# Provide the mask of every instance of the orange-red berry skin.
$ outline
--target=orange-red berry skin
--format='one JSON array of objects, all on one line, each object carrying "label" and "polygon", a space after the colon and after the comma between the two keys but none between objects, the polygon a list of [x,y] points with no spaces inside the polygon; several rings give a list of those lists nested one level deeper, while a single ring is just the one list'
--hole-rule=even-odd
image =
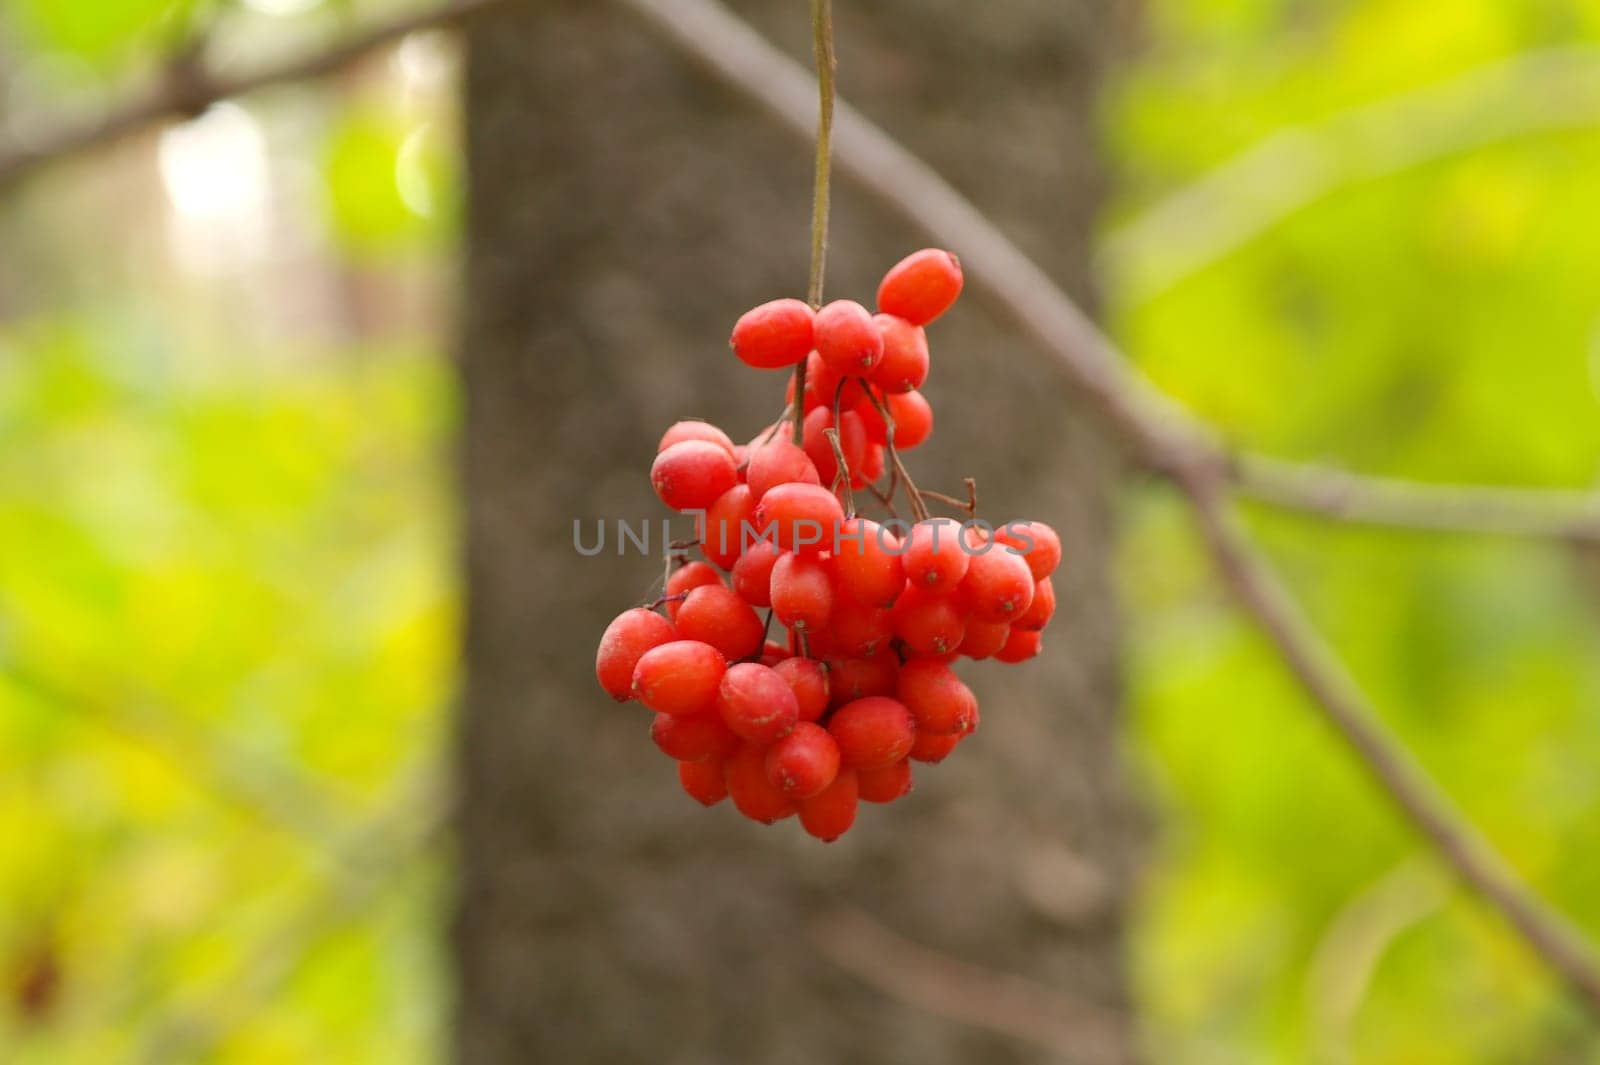
[{"label": "orange-red berry skin", "polygon": [[737,466],[731,450],[709,441],[694,439],[672,444],[657,455],[651,469],[652,486],[665,504],[675,510],[706,509],[738,482]]},{"label": "orange-red berry skin", "polygon": [[868,519],[857,517],[846,521],[841,525],[837,543],[831,545],[834,558],[834,569],[839,590],[847,598],[856,603],[877,607],[891,606],[904,586],[903,565],[900,542],[893,532]]},{"label": "orange-red berry skin", "polygon": [[934,422],[932,409],[925,397],[918,391],[914,390],[890,395],[886,399],[886,406],[895,426],[895,444],[899,450],[910,450],[919,446],[931,436]]},{"label": "orange-red berry skin", "polygon": [[1035,589],[1035,580],[1023,559],[998,543],[992,543],[988,550],[971,556],[967,574],[961,585],[959,593],[963,603],[975,618],[987,622],[1013,622],[1023,617],[1030,607]]},{"label": "orange-red berry skin", "polygon": [[843,508],[831,491],[819,485],[797,483],[779,484],[765,493],[758,504],[756,515],[757,527],[764,530],[770,524],[775,526],[774,533],[777,544],[787,551],[809,554],[831,549],[835,531],[843,521]]},{"label": "orange-red berry skin", "polygon": [[771,607],[770,591],[771,573],[776,562],[784,553],[769,541],[761,540],[752,542],[734,563],[731,573],[732,587],[745,601],[755,607]]},{"label": "orange-red berry skin", "polygon": [[882,312],[896,315],[915,325],[926,325],[936,319],[955,302],[963,287],[963,276],[959,261],[953,254],[937,249],[924,249],[907,256],[888,271],[880,284],[877,296],[878,309]]},{"label": "orange-red berry skin", "polygon": [[892,614],[887,609],[848,602],[840,603],[836,600],[829,625],[830,644],[836,652],[855,657],[871,657],[886,649],[893,636]]},{"label": "orange-red berry skin", "polygon": [[1026,612],[1014,623],[1014,627],[1025,630],[1040,631],[1047,627],[1054,615],[1056,608],[1056,596],[1051,578],[1047,577],[1037,581],[1031,603]]},{"label": "orange-red berry skin", "polygon": [[872,319],[883,340],[883,357],[868,376],[869,383],[889,393],[907,392],[921,387],[927,378],[930,362],[926,333],[922,327],[914,325],[895,315],[880,313]]},{"label": "orange-red berry skin", "polygon": [[696,762],[680,762],[677,767],[681,787],[689,795],[704,806],[714,806],[729,795],[725,780],[725,765],[723,760],[714,758]]},{"label": "orange-red berry skin", "polygon": [[857,770],[858,794],[861,800],[880,804],[893,802],[909,793],[913,786],[912,772],[908,761],[903,759],[892,764],[874,769]]},{"label": "orange-red berry skin", "polygon": [[907,757],[915,739],[915,729],[910,711],[897,700],[880,695],[857,700],[840,707],[829,722],[828,729],[838,743],[842,764],[851,768],[871,770],[886,767]]},{"label": "orange-red berry skin", "polygon": [[855,771],[846,769],[840,771],[828,787],[815,796],[796,802],[802,827],[810,835],[824,842],[832,842],[846,833],[854,825],[858,804],[858,777]]},{"label": "orange-red berry skin", "polygon": [[996,623],[986,622],[970,617],[966,621],[964,635],[958,650],[960,654],[975,660],[979,660],[991,658],[1002,649],[1009,638],[1012,626],[1004,622]]},{"label": "orange-red berry skin", "polygon": [[750,310],[740,317],[730,338],[730,344],[736,356],[748,365],[762,369],[781,369],[805,359],[812,349],[814,313],[806,303],[797,299],[785,298],[768,302]]},{"label": "orange-red berry skin", "polygon": [[840,768],[840,751],[837,743],[827,730],[813,723],[803,722],[767,750],[765,766],[769,780],[786,795],[795,799],[805,799],[817,795],[833,782]]},{"label": "orange-red berry skin", "polygon": [[741,554],[743,534],[746,524],[753,520],[756,505],[750,488],[745,484],[735,484],[714,502],[697,521],[701,549],[708,559],[723,570],[729,570]]},{"label": "orange-red berry skin", "polygon": [[717,714],[695,714],[685,715],[657,714],[651,725],[651,738],[663,753],[680,762],[698,762],[710,758],[723,759],[737,750],[741,741],[726,725]]},{"label": "orange-red berry skin", "polygon": [[907,580],[917,588],[937,594],[948,594],[958,587],[968,570],[970,557],[964,549],[964,530],[960,524],[949,518],[936,518],[919,522],[912,527],[901,562]]},{"label": "orange-red berry skin", "polygon": [[671,623],[656,612],[642,608],[636,608],[624,612],[610,623],[601,638],[596,658],[596,675],[601,687],[617,701],[624,702],[634,697],[632,682],[634,671],[641,657],[649,651],[677,638]]},{"label": "orange-red berry skin", "polygon": [[825,629],[832,615],[834,595],[833,579],[828,565],[814,556],[785,553],[778,558],[771,573],[770,600],[775,615],[786,627],[809,634]]},{"label": "orange-red berry skin", "polygon": [[1017,664],[1032,658],[1039,654],[1042,644],[1042,635],[1039,631],[1023,630],[1014,627],[1005,647],[994,656],[999,661],[1011,664]]},{"label": "orange-red berry skin", "polygon": [[669,427],[663,435],[658,445],[658,454],[673,444],[688,440],[700,440],[714,443],[724,448],[738,459],[736,446],[728,435],[719,428],[705,421],[689,419],[680,421]]},{"label": "orange-red berry skin", "polygon": [[772,668],[758,663],[740,663],[729,667],[721,680],[715,702],[716,710],[728,728],[740,738],[756,744],[768,745],[788,734],[799,721],[798,700],[786,680]]},{"label": "orange-red berry skin", "polygon": [[976,700],[971,691],[948,666],[934,659],[912,659],[902,666],[897,677],[896,697],[911,712],[917,731],[937,735],[965,733],[975,726]]},{"label": "orange-red berry skin", "polygon": [[823,363],[839,377],[865,376],[877,366],[883,355],[884,341],[868,310],[853,300],[836,300],[825,305],[817,312],[814,322],[814,346]]},{"label": "orange-red berry skin", "polygon": [[697,640],[712,646],[728,661],[735,661],[757,654],[762,646],[765,629],[754,609],[734,591],[719,583],[694,588],[680,606],[675,625],[679,638],[687,640]]},{"label": "orange-red berry skin", "polygon": [[682,603],[689,592],[698,587],[722,584],[722,578],[715,568],[705,561],[690,561],[674,570],[668,578],[664,589],[665,603],[669,618],[675,621]]},{"label": "orange-red berry skin", "polygon": [[746,817],[768,825],[796,813],[794,801],[787,796],[768,778],[765,765],[766,749],[763,745],[747,744],[724,762],[724,781],[729,795],[740,812]]},{"label": "orange-red berry skin", "polygon": [[800,722],[814,722],[819,720],[828,708],[830,695],[830,677],[822,664],[814,659],[795,656],[780,660],[771,668],[789,684],[797,700]]},{"label": "orange-red berry skin", "polygon": [[931,764],[942,762],[951,753],[967,733],[954,733],[946,735],[937,735],[919,731],[909,755],[910,760]]},{"label": "orange-red berry skin", "polygon": [[956,652],[964,637],[966,620],[954,596],[938,596],[909,584],[892,609],[895,633],[911,652],[920,656],[937,656]]},{"label": "orange-red berry skin", "polygon": [[772,488],[783,483],[798,483],[821,484],[821,479],[817,469],[805,451],[786,438],[776,437],[769,442],[750,451],[747,481],[754,499],[758,501]]},{"label": "orange-red berry skin", "polygon": [[678,639],[661,645],[647,652],[640,658],[633,675],[632,686],[635,696],[650,709],[658,713],[689,714],[710,712],[715,706],[726,666],[724,656],[710,645],[699,641]]},{"label": "orange-red berry skin", "polygon": [[996,531],[995,539],[1021,553],[1033,576],[1036,581],[1048,578],[1059,566],[1062,556],[1062,547],[1059,536],[1052,527],[1042,522],[1027,521],[1009,523]]},{"label": "orange-red berry skin", "polygon": [[894,694],[899,666],[898,658],[892,654],[880,654],[869,657],[831,657],[827,660],[830,700],[831,706],[838,707],[869,696],[890,696]]}]

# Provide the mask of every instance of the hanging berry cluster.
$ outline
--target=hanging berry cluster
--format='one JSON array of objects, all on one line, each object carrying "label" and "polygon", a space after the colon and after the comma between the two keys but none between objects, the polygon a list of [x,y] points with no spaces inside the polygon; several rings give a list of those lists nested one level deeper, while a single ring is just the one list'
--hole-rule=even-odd
[{"label": "hanging berry cluster", "polygon": [[[803,301],[780,298],[741,316],[730,341],[738,359],[762,370],[792,368],[786,417],[741,446],[712,424],[677,422],[663,436],[650,475],[657,494],[673,510],[696,513],[700,562],[672,553],[662,599],[618,615],[601,638],[595,669],[601,686],[620,702],[636,698],[655,714],[651,738],[677,765],[683,790],[709,807],[727,797],[748,818],[768,824],[796,814],[807,833],[829,842],[853,825],[859,800],[889,803],[912,790],[911,761],[939,763],[979,724],[978,704],[950,666],[959,657],[1017,663],[1035,656],[1056,604],[1050,577],[1062,557],[1058,536],[1042,522],[1012,522],[998,529],[976,520],[976,492],[969,479],[966,501],[916,488],[899,456],[929,438],[932,409],[918,390],[930,369],[925,327],[953,304],[963,286],[959,262],[948,252],[927,249],[907,257],[888,272],[878,291],[879,314],[842,299],[814,311]],[[886,512],[882,524],[856,513],[855,492],[869,491]],[[966,511],[969,521],[928,515],[929,499]],[[900,521],[895,501],[904,498],[913,521]],[[774,617],[787,638],[769,640]]]}]

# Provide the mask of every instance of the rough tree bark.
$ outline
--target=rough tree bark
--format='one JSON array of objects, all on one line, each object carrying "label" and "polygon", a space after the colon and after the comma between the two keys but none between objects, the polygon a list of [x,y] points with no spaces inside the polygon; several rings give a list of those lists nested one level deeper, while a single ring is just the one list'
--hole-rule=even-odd
[{"label": "rough tree bark", "polygon": [[[592,681],[593,646],[609,617],[646,597],[660,562],[635,556],[578,557],[572,521],[662,516],[645,476],[659,432],[680,416],[706,416],[745,439],[778,411],[783,378],[740,368],[724,345],[733,318],[755,302],[805,289],[810,164],[808,150],[690,70],[607,3],[545,0],[474,25],[468,43],[469,238],[462,346],[467,636],[461,779],[457,1055],[462,1062],[997,1063],[1061,1059],[1031,1043],[920,1012],[837,967],[815,948],[810,922],[839,904],[861,908],[906,937],[950,955],[1029,976],[1126,1017],[1130,1009],[1121,951],[1125,906],[1140,825],[1118,768],[1118,630],[1109,578],[1111,457],[1029,353],[974,306],[959,307],[933,329],[936,440],[910,457],[926,486],[958,491],[961,474],[976,474],[991,521],[1027,514],[1056,523],[1067,545],[1058,618],[1042,656],[1022,668],[964,667],[984,703],[983,729],[946,765],[918,771],[918,793],[890,808],[864,807],[855,833],[825,848],[788,822],[767,830],[679,795],[671,765],[650,746],[646,712],[609,702]],[[941,168],[1082,298],[1089,297],[1087,241],[1101,190],[1093,120],[1094,95],[1119,36],[1101,0],[838,3],[841,90]],[[843,183],[837,186],[828,292],[869,301],[880,272],[916,244]],[[805,3],[737,5],[795,54],[807,51]],[[1134,1059],[1131,1019],[1077,1057],[1107,1063]]]}]

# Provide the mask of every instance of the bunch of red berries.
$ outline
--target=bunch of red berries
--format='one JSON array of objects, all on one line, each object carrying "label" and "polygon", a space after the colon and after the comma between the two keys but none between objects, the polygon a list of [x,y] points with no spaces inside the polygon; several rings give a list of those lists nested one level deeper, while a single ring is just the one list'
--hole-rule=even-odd
[{"label": "bunch of red berries", "polygon": [[[899,456],[930,436],[933,412],[918,390],[929,370],[925,327],[953,304],[963,286],[959,263],[950,253],[931,249],[911,254],[888,272],[878,290],[878,315],[847,299],[814,310],[797,299],[776,299],[741,316],[731,337],[734,354],[753,367],[792,371],[787,417],[740,446],[714,425],[679,421],[663,435],[651,472],[652,485],[669,508],[697,514],[698,562],[672,554],[661,600],[618,615],[601,638],[595,670],[602,687],[620,702],[636,698],[655,713],[651,738],[677,764],[682,788],[708,807],[729,796],[743,815],[768,824],[796,813],[808,833],[829,842],[852,827],[859,799],[887,804],[912,790],[911,761],[939,763],[979,724],[978,704],[950,665],[959,657],[1017,663],[1035,656],[1056,604],[1050,577],[1062,557],[1058,536],[1042,522],[1012,522],[998,529],[976,520],[976,494],[969,480],[967,501],[916,489]],[[882,523],[856,513],[855,492],[868,490],[886,512]],[[928,515],[929,498],[967,511],[969,521]],[[914,520],[900,520],[895,501],[903,497]],[[774,618],[784,639],[769,639]]]}]

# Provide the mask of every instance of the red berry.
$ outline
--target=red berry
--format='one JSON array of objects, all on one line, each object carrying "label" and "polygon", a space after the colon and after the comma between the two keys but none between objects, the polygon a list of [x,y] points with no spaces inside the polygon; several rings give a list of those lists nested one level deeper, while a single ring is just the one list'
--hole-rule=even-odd
[{"label": "red berry", "polygon": [[731,575],[734,590],[747,602],[756,607],[767,607],[771,605],[770,594],[771,572],[776,562],[784,553],[769,541],[759,540],[751,543],[734,564]]},{"label": "red berry", "polygon": [[960,594],[962,601],[975,617],[986,622],[1012,622],[1024,616],[1032,602],[1035,586],[1033,577],[1022,557],[1001,545],[991,542],[987,548],[971,555],[967,574],[961,585]]},{"label": "red berry", "polygon": [[796,802],[802,826],[807,833],[824,842],[833,842],[853,827],[858,803],[857,773],[851,769],[839,772],[830,785],[816,796]]},{"label": "red berry", "polygon": [[691,419],[680,421],[669,427],[662,437],[658,445],[658,453],[674,444],[688,440],[700,440],[716,444],[724,448],[737,458],[737,447],[724,431],[705,421]]},{"label": "red berry", "polygon": [[685,440],[670,446],[657,455],[651,469],[651,482],[659,497],[671,508],[678,511],[707,508],[738,482],[738,476],[732,450],[704,440]]},{"label": "red berry", "polygon": [[776,437],[768,443],[751,451],[747,479],[753,498],[758,501],[774,486],[785,483],[799,483],[820,484],[821,480],[817,468],[803,450],[788,439]]},{"label": "red berry", "polygon": [[838,376],[864,376],[874,368],[883,356],[884,341],[869,312],[858,303],[848,300],[836,300],[822,307],[815,316],[813,344],[821,360]]},{"label": "red berry", "polygon": [[725,765],[722,759],[708,759],[700,762],[679,762],[678,773],[681,786],[686,793],[707,807],[713,806],[729,795],[724,779]]},{"label": "red berry", "polygon": [[1042,580],[1050,576],[1059,565],[1062,557],[1062,546],[1058,535],[1054,529],[1042,522],[1032,521],[1010,522],[995,532],[995,540],[1021,553],[1035,580]]},{"label": "red berry", "polygon": [[901,561],[906,578],[913,587],[942,595],[953,592],[965,576],[969,565],[969,556],[965,549],[964,532],[960,524],[949,518],[935,518],[919,522],[912,527],[904,554]]},{"label": "red berry", "polygon": [[887,609],[848,602],[835,604],[829,625],[830,644],[836,652],[856,657],[869,657],[886,648],[893,635],[892,617]]},{"label": "red berry", "polygon": [[632,683],[634,671],[641,657],[650,650],[676,639],[672,624],[654,611],[642,608],[635,608],[622,613],[608,625],[601,638],[596,659],[596,675],[601,687],[617,701],[622,702],[633,697]]},{"label": "red berry", "polygon": [[958,259],[951,253],[936,249],[924,249],[906,257],[889,270],[881,282],[877,296],[879,311],[896,315],[915,325],[925,325],[937,318],[952,305],[962,290],[963,276]]},{"label": "red berry", "polygon": [[921,387],[928,375],[930,359],[925,330],[891,314],[878,314],[872,319],[883,341],[883,357],[868,377],[870,383],[889,393],[907,392]]},{"label": "red berry", "polygon": [[852,480],[852,487],[858,489],[881,478],[886,468],[886,450],[881,443],[869,442],[866,452],[856,476]]},{"label": "red berry", "polygon": [[741,553],[746,526],[752,524],[756,505],[750,488],[744,484],[736,484],[716,500],[697,521],[701,550],[711,561],[724,570],[730,569]]},{"label": "red berry", "polygon": [[719,687],[727,667],[723,655],[710,645],[699,641],[681,639],[663,644],[647,652],[640,658],[633,675],[632,685],[634,693],[647,707],[659,713],[680,714],[707,713],[715,707]]},{"label": "red berry", "polygon": [[829,675],[820,663],[814,659],[795,656],[783,659],[773,666],[774,671],[785,680],[796,697],[799,713],[799,720],[803,722],[816,722],[828,709],[830,689]]},{"label": "red berry", "polygon": [[857,770],[859,798],[864,801],[879,803],[890,803],[909,793],[913,788],[912,772],[908,761],[903,759],[890,765],[872,770]]},{"label": "red berry", "polygon": [[951,753],[967,733],[955,733],[947,735],[936,735],[919,731],[909,755],[910,760],[933,764],[941,762]]},{"label": "red berry", "polygon": [[757,654],[763,644],[765,628],[754,609],[735,592],[720,584],[695,588],[681,604],[676,623],[676,629],[680,639],[697,640],[712,646],[731,662]]},{"label": "red berry", "polygon": [[770,824],[796,813],[794,802],[770,781],[765,770],[765,747],[747,743],[724,763],[724,779],[728,793],[741,813],[750,819]]},{"label": "red berry", "polygon": [[674,571],[667,579],[664,590],[666,600],[665,604],[669,617],[675,620],[682,603],[689,592],[698,587],[715,585],[722,586],[722,579],[717,570],[707,563],[700,561],[693,561],[685,564]]},{"label": "red berry", "polygon": [[965,633],[959,648],[959,653],[975,660],[990,658],[1003,648],[1011,633],[1011,625],[1003,622],[997,623],[984,622],[970,617],[966,620]]},{"label": "red berry", "polygon": [[777,369],[792,365],[805,358],[813,347],[813,312],[807,304],[797,299],[785,298],[765,303],[743,314],[734,327],[730,342],[736,356],[748,365],[762,369]]},{"label": "red berry", "polygon": [[895,633],[916,655],[933,656],[956,652],[964,636],[965,618],[954,598],[935,595],[909,584],[892,609]]},{"label": "red berry", "polygon": [[827,625],[832,614],[834,594],[830,566],[814,556],[785,553],[778,558],[771,573],[770,600],[776,617],[789,628],[809,634],[823,630]]},{"label": "red berry", "polygon": [[753,743],[768,745],[787,734],[799,720],[798,702],[787,681],[772,668],[756,663],[739,663],[727,669],[715,700],[716,709],[729,729],[738,736]]},{"label": "red berry", "polygon": [[833,715],[827,728],[839,745],[843,765],[853,768],[871,770],[891,765],[907,757],[916,737],[911,712],[897,700],[880,695],[856,700],[841,707]]},{"label": "red berry", "polygon": [[926,399],[920,392],[914,390],[887,396],[886,405],[895,426],[895,446],[901,450],[911,450],[927,440],[933,430],[933,415],[931,407]]},{"label": "red berry", "polygon": [[1014,628],[1006,644],[994,657],[999,661],[1011,664],[1019,663],[1036,656],[1040,651],[1042,644],[1042,636],[1040,632]]},{"label": "red berry", "polygon": [[1051,578],[1046,577],[1036,583],[1032,600],[1027,610],[1014,624],[1014,628],[1036,631],[1045,629],[1053,617],[1056,609],[1056,598]]},{"label": "red berry", "polygon": [[780,663],[792,657],[788,649],[775,641],[769,640],[764,643],[760,663],[774,668]]},{"label": "red berry", "polygon": [[657,714],[651,726],[651,739],[668,756],[680,762],[697,762],[712,758],[720,760],[733,753],[740,746],[740,740],[716,714],[697,714],[685,715]]},{"label": "red berry", "polygon": [[757,508],[755,525],[763,530],[770,524],[775,525],[775,540],[783,550],[813,554],[831,548],[835,533],[843,521],[843,511],[838,499],[827,488],[811,484],[791,483],[778,485],[763,495]]},{"label": "red berry", "polygon": [[768,778],[785,794],[798,800],[817,795],[833,782],[840,768],[840,752],[837,743],[827,730],[813,723],[802,722],[767,751],[765,766]]},{"label": "red berry", "polygon": [[902,666],[897,679],[896,698],[909,709],[919,732],[941,735],[968,732],[975,726],[976,699],[970,690],[949,667],[934,659],[911,659]]},{"label": "red berry", "polygon": [[847,520],[841,525],[837,543],[833,544],[834,566],[840,590],[845,597],[857,603],[880,607],[892,605],[904,584],[900,541],[893,532],[870,520],[858,517]]},{"label": "red berry", "polygon": [[866,658],[833,657],[828,659],[828,672],[830,703],[836,707],[870,696],[888,696],[894,694],[899,665],[896,655],[881,654]]}]

